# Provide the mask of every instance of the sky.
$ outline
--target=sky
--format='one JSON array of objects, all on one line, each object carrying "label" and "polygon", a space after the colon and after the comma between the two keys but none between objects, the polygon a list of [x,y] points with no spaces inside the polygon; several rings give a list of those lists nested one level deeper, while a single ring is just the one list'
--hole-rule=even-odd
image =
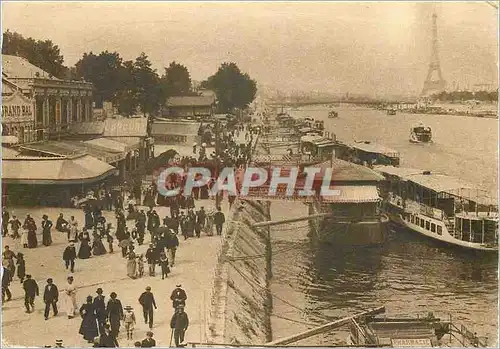
[{"label": "sky", "polygon": [[160,74],[172,60],[187,65],[193,80],[201,81],[214,73],[222,62],[233,61],[261,85],[286,91],[307,91],[312,90],[343,94],[347,92],[376,95],[419,94],[427,74],[431,50],[431,27],[433,10],[438,16],[439,54],[444,77],[450,87],[456,82],[462,87],[482,83],[498,85],[498,10],[483,2],[305,2],[169,2],[18,2],[2,1],[2,27],[36,39],[49,39],[59,46],[66,65],[73,66],[85,52],[117,51],[125,59],[133,59],[145,51]]}]

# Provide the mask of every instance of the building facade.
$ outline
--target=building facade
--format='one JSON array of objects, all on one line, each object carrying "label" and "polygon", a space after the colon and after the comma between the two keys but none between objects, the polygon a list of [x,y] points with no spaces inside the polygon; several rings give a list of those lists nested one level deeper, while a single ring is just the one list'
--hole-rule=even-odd
[{"label": "building facade", "polygon": [[23,94],[22,89],[13,83],[2,77],[2,135],[3,139],[8,138],[5,136],[11,136],[15,137],[15,141],[12,143],[27,143],[35,140],[34,109],[34,104],[33,100]]},{"label": "building facade", "polygon": [[162,116],[172,118],[193,118],[191,119],[200,118],[208,118],[213,116],[215,109],[215,98],[212,94],[207,96],[175,96],[168,99],[165,106],[162,110]]},{"label": "building facade", "polygon": [[[25,58],[3,54],[2,59],[3,67],[2,80],[10,83],[11,89],[15,86],[24,96],[30,100],[33,117],[33,127],[27,128],[23,126],[21,135],[19,128],[15,129],[8,128],[10,133],[15,131],[21,136],[18,142],[22,143],[53,139],[57,139],[68,132],[69,125],[93,120],[93,84],[85,82],[59,79],[50,75],[46,72],[30,63]],[[2,100],[8,100],[8,90],[2,90]]]}]

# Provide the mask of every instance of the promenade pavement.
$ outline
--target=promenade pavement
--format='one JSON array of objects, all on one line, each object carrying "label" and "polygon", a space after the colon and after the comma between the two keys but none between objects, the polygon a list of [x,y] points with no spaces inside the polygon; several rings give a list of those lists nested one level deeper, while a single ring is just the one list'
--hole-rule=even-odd
[{"label": "promenade pavement", "polygon": [[[171,339],[170,320],[173,313],[172,304],[169,297],[176,284],[180,283],[187,293],[188,297],[185,310],[191,322],[184,341],[203,341],[213,273],[217,260],[217,251],[222,239],[218,236],[207,236],[202,233],[201,238],[190,238],[186,240],[180,235],[180,246],[177,252],[175,265],[167,279],[162,280],[161,276],[132,279],[126,276],[126,259],[122,258],[116,239],[114,243],[114,252],[84,260],[77,259],[74,275],[77,292],[77,301],[79,306],[84,303],[87,295],[96,296],[95,290],[99,287],[103,288],[107,303],[111,292],[116,292],[124,307],[128,305],[133,306],[137,321],[133,340],[127,340],[123,324],[118,339],[120,347],[133,347],[134,341],[145,339],[145,334],[149,329],[143,320],[142,311],[138,298],[147,286],[151,286],[159,309],[154,312],[154,324],[153,331],[157,346],[169,347]],[[70,273],[65,269],[62,254],[67,245],[66,234],[58,232],[53,228],[52,233],[53,244],[48,247],[41,245],[41,235],[38,236],[39,246],[34,249],[23,249],[19,239],[15,240],[9,237],[2,239],[2,251],[6,244],[15,252],[23,252],[26,262],[26,273],[31,274],[37,282],[40,289],[40,296],[35,299],[35,311],[30,314],[25,313],[24,302],[24,292],[16,275],[10,286],[13,298],[2,305],[2,346],[17,346],[42,347],[46,345],[54,345],[56,339],[63,339],[65,347],[91,347],[78,332],[81,324],[81,317],[68,319],[64,309],[64,290],[67,277]],[[15,213],[22,223],[27,212],[35,219],[40,232],[41,215],[47,214],[54,224],[59,213],[63,212],[66,220],[73,214],[81,226],[85,220],[82,210],[77,209],[9,207],[9,211]],[[59,305],[60,311],[57,317],[53,317],[52,312],[48,320],[44,320],[43,290],[48,277],[52,277],[60,292]],[[215,200],[196,200],[196,209],[203,205],[207,210],[215,206]],[[147,232],[145,244],[135,248],[138,254],[145,253],[151,238]],[[116,220],[112,212],[105,210],[104,215],[116,228]],[[165,207],[155,207],[161,219],[169,213],[169,209]],[[229,207],[226,199],[221,204],[227,218]],[[131,228],[134,222],[130,220],[126,224]],[[147,274],[147,263],[144,272]],[[76,244],[77,251],[80,244]]]}]

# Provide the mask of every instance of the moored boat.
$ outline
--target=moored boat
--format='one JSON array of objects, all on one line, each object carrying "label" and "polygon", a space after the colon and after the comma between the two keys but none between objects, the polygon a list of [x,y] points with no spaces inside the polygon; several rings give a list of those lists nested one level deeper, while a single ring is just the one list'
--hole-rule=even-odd
[{"label": "moored boat", "polygon": [[356,141],[350,144],[344,144],[339,147],[338,156],[339,158],[362,165],[372,166],[379,165],[386,165],[399,166],[400,160],[400,155],[398,151],[382,145],[369,141],[363,140],[365,141]]},{"label": "moored boat", "polygon": [[415,143],[431,143],[432,141],[432,131],[430,127],[426,126],[421,122],[412,127],[410,130],[410,139],[409,137],[410,142]]},{"label": "moored boat", "polygon": [[338,116],[338,112],[334,111],[335,110],[330,110],[328,114],[328,118],[337,118]]},{"label": "moored boat", "polygon": [[317,166],[331,169],[333,174],[331,180],[330,189],[338,191],[338,195],[324,196],[319,196],[309,204],[309,214],[330,213],[331,215],[320,220],[310,220],[311,234],[317,241],[328,243],[336,247],[351,246],[363,246],[378,245],[384,243],[387,235],[387,224],[389,219],[380,209],[381,198],[378,189],[382,177],[369,168],[351,163],[338,159],[333,159]]},{"label": "moored boat", "polygon": [[462,325],[455,324],[450,316],[446,319],[435,317],[433,313],[429,313],[425,316],[420,316],[410,317],[406,316],[390,317],[383,315],[369,316],[357,319],[351,319],[348,325],[350,330],[350,334],[347,340],[347,344],[356,346],[399,347],[488,347],[488,338],[479,336],[472,332]]},{"label": "moored boat", "polygon": [[450,245],[472,250],[488,252],[489,251],[498,252],[498,207],[495,200],[489,198],[485,191],[479,190],[472,185],[463,181],[447,175],[433,173],[416,169],[400,168],[389,166],[378,166],[374,169],[386,177],[386,184],[382,193],[386,211],[394,222],[424,236]]},{"label": "moored boat", "polygon": [[387,115],[396,115],[396,109],[387,109]]}]

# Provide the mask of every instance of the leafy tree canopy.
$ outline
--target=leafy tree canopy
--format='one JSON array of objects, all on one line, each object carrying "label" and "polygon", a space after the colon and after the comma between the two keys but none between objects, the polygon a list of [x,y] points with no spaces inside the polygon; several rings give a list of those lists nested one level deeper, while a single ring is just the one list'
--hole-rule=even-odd
[{"label": "leafy tree canopy", "polygon": [[167,96],[183,96],[192,94],[191,87],[192,89],[190,74],[188,70],[184,65],[172,61],[169,66],[165,68],[165,73],[161,79],[163,85]]},{"label": "leafy tree canopy", "polygon": [[38,67],[52,75],[59,78],[63,78],[67,72],[67,68],[63,65],[64,59],[60,52],[60,48],[50,40],[36,40],[30,37],[24,38],[20,33],[7,31],[3,33],[3,37],[2,54],[19,56],[25,58],[32,64]]},{"label": "leafy tree canopy", "polygon": [[215,74],[209,77],[206,81],[202,82],[201,87],[208,88],[214,90],[216,94],[218,105],[219,112],[231,112],[234,108],[245,109],[254,99],[257,91],[256,82],[250,78],[248,74],[242,73],[235,63],[223,63]]}]

